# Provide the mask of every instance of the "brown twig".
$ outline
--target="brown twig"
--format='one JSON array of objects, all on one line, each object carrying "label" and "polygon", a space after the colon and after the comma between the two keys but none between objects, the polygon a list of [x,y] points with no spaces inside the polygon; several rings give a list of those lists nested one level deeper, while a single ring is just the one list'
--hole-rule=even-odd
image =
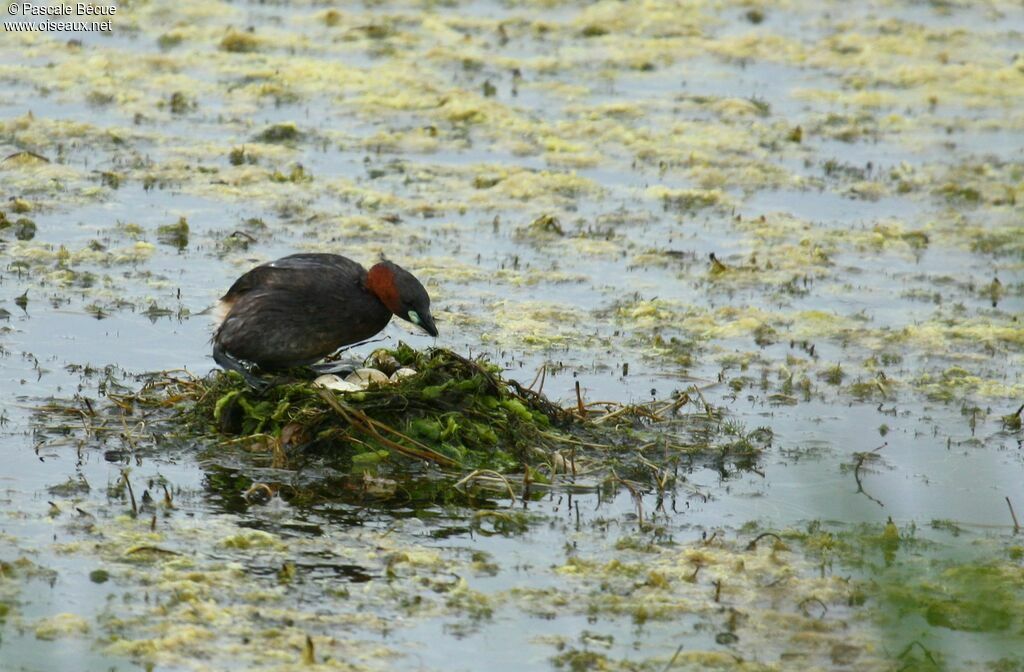
[{"label": "brown twig", "polygon": [[803,599],[798,605],[798,607],[807,617],[811,616],[806,606],[811,603],[817,603],[822,606],[823,610],[822,614],[818,618],[819,620],[823,618],[828,611],[828,606],[820,599],[816,597],[811,597]]},{"label": "brown twig", "polygon": [[655,422],[662,422],[663,418],[658,415],[646,405],[629,404],[624,405],[593,420],[593,424],[600,424],[610,419],[616,418],[630,412],[637,417],[643,417]]},{"label": "brown twig", "polygon": [[613,448],[613,446],[606,444],[600,444],[587,442],[565,436],[562,436],[548,432],[537,430],[538,435],[551,439],[551,440],[569,444],[605,450],[609,450]]},{"label": "brown twig", "polygon": [[314,644],[310,636],[307,633],[304,649],[303,647],[302,661],[303,665],[316,665],[316,660]]},{"label": "brown twig", "polygon": [[[508,380],[504,382],[513,390],[509,392],[523,401],[539,407],[542,412],[551,418],[563,421],[572,421],[575,417],[571,412],[556,405],[549,400],[544,395],[524,387],[515,380]],[[500,392],[498,396],[503,396]]]},{"label": "brown twig", "polygon": [[610,473],[613,479],[625,487],[630,493],[637,509],[638,522],[642,527],[644,520],[642,494],[638,491],[634,485],[628,481],[618,476],[618,475],[613,468]]},{"label": "brown twig", "polygon": [[615,418],[623,414],[632,408],[632,406],[622,406],[599,417],[593,420],[593,424],[601,424],[610,419]]},{"label": "brown twig", "polygon": [[688,394],[683,393],[670,402],[665,404],[653,412],[659,416],[663,416],[666,411],[674,412],[691,401]]},{"label": "brown twig", "polygon": [[508,493],[511,500],[510,507],[514,506],[517,500],[515,492],[511,484],[507,478],[499,472],[488,469],[479,469],[472,472],[453,485],[453,488],[458,489],[459,487],[471,482],[475,482],[481,476],[488,476],[503,483]]},{"label": "brown twig", "polygon": [[778,534],[771,532],[764,532],[759,535],[749,542],[746,548],[747,551],[755,550],[759,541],[766,537],[774,537],[779,543],[784,543],[782,539]]},{"label": "brown twig", "polygon": [[[918,641],[914,640],[909,644],[897,655],[897,659],[901,660],[909,654],[915,645],[921,649],[927,659],[935,669],[943,669],[935,659],[930,650]],[[905,667],[900,669],[907,669]]]},{"label": "brown twig", "polygon": [[707,402],[702,393],[700,389],[697,385],[693,385],[691,389],[695,392],[704,406],[705,412],[709,419],[713,417],[713,413],[712,406]]},{"label": "brown twig", "polygon": [[1005,497],[1014,525],[1014,534],[1019,533],[1021,528],[1012,505],[1010,498],[1007,496]]},{"label": "brown twig", "polygon": [[128,474],[128,470],[125,469],[121,471],[122,479],[126,486],[129,493],[133,516],[137,516],[138,512],[138,509],[132,486]]},{"label": "brown twig", "polygon": [[668,672],[674,664],[684,647],[683,645],[679,645],[679,646],[672,657],[666,665],[662,672]]},{"label": "brown twig", "polygon": [[856,483],[858,487],[858,493],[863,494],[871,500],[884,508],[884,504],[879,500],[868,493],[864,489],[860,477],[859,472],[864,463],[871,459],[874,459],[878,452],[887,446],[887,442],[871,451],[854,453],[857,461],[854,467],[854,474]]},{"label": "brown twig", "polygon": [[178,552],[151,545],[138,545],[140,546],[135,546],[125,551],[124,555],[128,556],[140,553],[151,553],[159,555],[176,556],[182,555]]},{"label": "brown twig", "polygon": [[431,351],[431,357],[440,351],[479,373],[485,377],[496,396],[501,396],[502,392],[502,388],[492,374],[485,367],[481,366],[479,362],[468,359],[450,350],[443,350],[435,349]]},{"label": "brown twig", "polygon": [[16,152],[7,156],[0,162],[4,162],[25,156],[48,163],[52,162],[48,158],[35,152],[25,150]]},{"label": "brown twig", "polygon": [[[395,429],[368,416],[364,412],[348,406],[342,402],[330,391],[320,387],[317,392],[331,407],[335,411],[353,427],[372,436],[386,446],[399,453],[422,460],[432,462],[444,467],[455,468],[462,467],[458,462],[436,451]],[[412,447],[397,442],[382,435],[378,428],[390,433],[410,443]]]},{"label": "brown twig", "polygon": [[534,378],[531,382],[526,389],[532,390],[534,385],[536,384],[539,379],[542,372],[546,366],[546,363],[538,370]]}]

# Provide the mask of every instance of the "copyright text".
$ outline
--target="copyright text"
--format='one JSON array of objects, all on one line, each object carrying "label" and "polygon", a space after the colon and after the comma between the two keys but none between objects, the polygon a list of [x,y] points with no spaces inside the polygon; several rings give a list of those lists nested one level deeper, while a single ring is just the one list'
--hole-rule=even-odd
[{"label": "copyright text", "polygon": [[[118,9],[116,5],[99,5],[83,2],[71,4],[40,4],[20,2],[14,2],[7,5],[7,13],[12,16],[20,16],[33,19],[43,18],[43,21],[3,21],[3,27],[6,32],[62,32],[66,31],[101,32],[111,32],[111,17],[116,16]],[[65,17],[85,18],[91,20],[57,20]]]}]

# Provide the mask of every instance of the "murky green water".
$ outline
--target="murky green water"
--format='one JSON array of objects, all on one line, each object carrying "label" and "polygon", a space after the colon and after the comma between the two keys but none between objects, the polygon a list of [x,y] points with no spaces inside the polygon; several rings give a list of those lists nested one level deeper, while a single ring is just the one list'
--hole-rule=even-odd
[{"label": "murky green water", "polygon": [[[4,33],[0,45],[0,208],[10,225],[0,230],[0,670],[286,668],[313,665],[345,669],[1021,669],[1022,551],[1005,498],[1024,516],[1021,430],[1005,420],[1024,403],[1024,226],[1022,9],[1017,3],[850,3],[657,2],[120,3],[112,34]],[[370,263],[381,251],[424,279],[434,299],[444,346],[488,355],[526,383],[547,363],[546,394],[569,404],[578,378],[586,400],[642,401],[696,385],[739,424],[770,427],[776,438],[755,471],[696,467],[664,497],[593,483],[561,487],[526,505],[496,498],[481,506],[428,504],[349,490],[313,509],[287,505],[287,496],[251,506],[229,495],[246,458],[179,443],[133,445],[133,428],[102,432],[90,409],[144,372],[182,368],[201,375],[210,369],[208,308],[243,269],[298,250],[330,250]],[[388,342],[431,343],[393,324]],[[135,518],[121,479],[126,468],[141,510]],[[186,217],[187,239],[159,232]],[[558,218],[558,227],[530,227],[544,214]]]}]

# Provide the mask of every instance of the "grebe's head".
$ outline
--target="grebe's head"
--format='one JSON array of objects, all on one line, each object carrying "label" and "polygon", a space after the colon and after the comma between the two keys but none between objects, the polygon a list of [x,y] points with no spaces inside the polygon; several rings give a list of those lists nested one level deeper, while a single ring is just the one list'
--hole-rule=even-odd
[{"label": "grebe's head", "polygon": [[420,282],[410,273],[392,262],[385,260],[374,265],[368,272],[366,284],[369,291],[379,298],[385,306],[397,316],[418,326],[432,336],[437,338],[438,334],[430,309],[430,297]]}]

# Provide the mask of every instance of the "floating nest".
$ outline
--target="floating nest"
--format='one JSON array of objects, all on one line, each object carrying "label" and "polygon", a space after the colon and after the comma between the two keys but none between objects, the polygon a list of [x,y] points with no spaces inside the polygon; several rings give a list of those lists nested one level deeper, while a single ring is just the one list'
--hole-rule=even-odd
[{"label": "floating nest", "polygon": [[[317,384],[309,370],[297,370],[282,376],[265,389],[253,389],[235,372],[215,371],[205,378],[160,374],[131,396],[108,395],[117,403],[174,410],[178,435],[212,440],[220,452],[231,446],[251,455],[261,455],[260,464],[273,470],[294,470],[314,456],[335,472],[379,474],[382,468],[431,466],[459,482],[489,480],[492,486],[510,492],[566,476],[573,480],[590,475],[634,485],[664,485],[675,481],[674,470],[681,462],[710,457],[717,463],[743,467],[752,465],[771,436],[765,429],[748,432],[724,418],[722,413],[705,402],[698,388],[676,392],[671,398],[642,404],[585,401],[578,393],[576,402],[564,408],[519,382],[504,377],[496,365],[481,359],[469,359],[442,347],[419,352],[401,343],[396,349],[375,351],[365,364],[383,373],[363,389],[340,391]],[[523,487],[510,485],[510,474],[522,474]],[[402,368],[404,375],[390,375]]]},{"label": "floating nest", "polygon": [[574,417],[542,396],[500,377],[497,367],[465,358],[445,348],[418,352],[402,343],[397,349],[376,351],[366,362],[367,367],[382,371],[385,379],[397,369],[414,370],[414,374],[379,383],[372,382],[364,389],[341,392],[323,387],[307,379],[291,379],[258,392],[248,387],[236,373],[216,373],[202,384],[202,393],[188,414],[193,422],[226,437],[264,435],[308,451],[327,452],[364,463],[396,454],[454,469],[488,468],[501,471],[512,470],[562,438],[558,429],[571,425]]}]

